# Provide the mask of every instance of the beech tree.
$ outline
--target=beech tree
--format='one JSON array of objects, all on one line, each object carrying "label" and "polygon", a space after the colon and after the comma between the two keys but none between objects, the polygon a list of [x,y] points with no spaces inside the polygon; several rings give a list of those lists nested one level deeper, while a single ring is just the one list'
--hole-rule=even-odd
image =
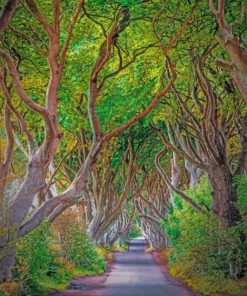
[{"label": "beech tree", "polygon": [[[128,194],[130,190],[133,176],[133,167],[134,157],[132,149],[131,142],[130,142],[124,156],[123,162],[125,162],[128,158],[128,165],[125,171],[125,166],[123,163],[122,165],[123,172],[121,174],[122,178],[116,182],[115,177],[117,176],[117,172],[112,172],[110,167],[110,163],[107,164],[104,162],[105,169],[103,169],[102,176],[100,176],[100,170],[96,168],[93,171],[91,199],[93,206],[91,215],[92,219],[89,226],[89,232],[95,241],[99,240],[104,234],[108,228],[110,228],[118,218],[120,214],[124,204],[128,198]],[[124,184],[121,186],[120,184]]]},{"label": "beech tree", "polygon": [[[6,119],[8,139],[13,141],[11,122],[8,118],[8,112],[10,111],[14,113],[20,121],[23,131],[28,139],[29,155],[29,161],[25,178],[13,201],[11,208],[10,220],[7,225],[16,225],[20,225],[28,213],[33,201],[35,194],[45,187],[44,175],[56,152],[61,136],[58,125],[57,112],[57,105],[59,101],[57,93],[65,65],[66,55],[71,38],[73,30],[84,1],[78,1],[78,3],[70,23],[68,33],[64,44],[61,50],[60,39],[60,4],[58,0],[53,3],[53,9],[52,24],[49,24],[45,17],[40,11],[34,1],[27,1],[27,5],[34,17],[41,26],[49,40],[49,44],[47,50],[43,51],[30,36],[26,36],[34,46],[47,60],[50,70],[50,76],[46,94],[46,106],[44,107],[32,100],[22,86],[15,61],[8,52],[0,49],[0,56],[7,66],[14,87],[20,98],[29,108],[42,117],[45,125],[45,138],[42,144],[36,149],[31,133],[27,129],[26,124],[24,119],[13,106],[10,92],[2,73],[1,76],[1,86],[7,102],[7,107],[9,111],[7,111]],[[14,263],[14,247],[11,247],[1,260],[1,281],[11,277]],[[13,149],[13,142],[12,145],[8,145],[5,155],[9,158]],[[8,162],[3,165],[9,169]]]},{"label": "beech tree", "polygon": [[[93,135],[91,144],[84,162],[78,170],[71,184],[62,192],[44,201],[36,211],[28,215],[36,194],[50,186],[46,181],[47,172],[57,152],[58,146],[61,141],[62,135],[59,128],[58,117],[59,119],[58,109],[59,99],[57,94],[61,83],[63,73],[67,66],[66,61],[68,49],[71,42],[72,34],[83,9],[85,17],[91,18],[84,7],[84,1],[78,1],[73,14],[69,15],[70,19],[66,35],[61,43],[61,19],[60,1],[53,1],[52,17],[48,17],[41,11],[34,0],[26,0],[26,7],[42,30],[42,38],[35,28],[31,26],[32,36],[15,28],[11,28],[15,34],[22,37],[32,45],[36,51],[46,59],[50,70],[50,75],[45,96],[45,105],[36,102],[28,93],[23,86],[16,61],[7,50],[0,49],[0,57],[7,69],[2,71],[1,78],[1,87],[6,100],[5,127],[8,143],[6,148],[4,165],[5,171],[3,179],[8,172],[10,167],[12,151],[14,146],[10,114],[16,117],[28,142],[28,162],[26,175],[12,202],[10,216],[7,222],[1,218],[2,227],[9,227],[12,231],[11,238],[6,237],[2,246],[8,246],[7,251],[0,259],[0,277],[1,281],[11,278],[14,266],[15,238],[25,235],[35,228],[46,218],[60,213],[67,207],[75,203],[87,188],[90,175],[100,153],[113,137],[116,137],[135,123],[149,114],[159,102],[170,90],[176,78],[175,65],[169,56],[170,52],[191,21],[196,5],[192,7],[188,17],[181,25],[171,39],[166,43],[162,40],[168,23],[173,22],[173,17],[169,17],[160,36],[156,27],[159,22],[159,16],[164,12],[164,4],[159,11],[155,11],[152,23],[155,37],[158,41],[160,52],[167,61],[170,77],[165,84],[156,89],[151,101],[137,113],[121,125],[104,133],[97,112],[97,103],[107,81],[126,69],[141,55],[149,49],[149,45],[134,50],[131,58],[124,63],[122,48],[118,44],[118,40],[123,32],[127,29],[130,23],[130,10],[126,7],[117,7],[110,27],[106,30],[101,24],[96,21],[103,33],[103,41],[100,46],[96,59],[89,78],[88,113]],[[12,102],[12,95],[8,84],[9,80],[22,103],[34,113],[40,116],[44,125],[44,136],[41,142],[36,147],[33,136],[26,124],[24,116],[20,114]],[[113,48],[117,50],[118,67],[108,74],[106,70],[113,52]]]},{"label": "beech tree", "polygon": [[216,59],[216,65],[222,69],[230,73],[232,78],[239,90],[244,99],[247,100],[247,87],[246,83],[247,79],[247,52],[245,47],[240,42],[239,37],[234,34],[233,31],[236,26],[242,22],[244,18],[245,6],[244,2],[242,2],[242,5],[239,19],[234,20],[231,24],[228,23],[225,17],[225,0],[219,0],[217,10],[212,0],[209,0],[209,6],[212,12],[215,17],[220,30],[220,34],[216,38],[219,43],[226,51],[229,55],[231,62],[225,61],[221,59]]},{"label": "beech tree", "polygon": [[130,230],[134,225],[135,210],[135,206],[133,203],[132,208],[130,213],[128,213],[127,209],[122,211],[118,216],[116,220],[112,226],[110,226],[103,236],[101,241],[103,244],[107,244],[112,247],[113,246],[115,242],[119,241],[121,247],[122,241],[124,242],[125,238]]},{"label": "beech tree", "polygon": [[135,201],[135,205],[137,213],[140,219],[140,228],[143,235],[148,242],[150,247],[156,249],[161,249],[168,246],[166,235],[161,226],[161,221],[165,219],[168,213],[168,209],[170,205],[169,194],[167,188],[156,174],[150,174],[150,171],[147,177],[143,179],[143,185],[139,187],[136,183]]},{"label": "beech tree", "polygon": [[[240,107],[244,103],[240,100],[235,110],[228,111],[228,115],[220,108],[219,103],[220,99],[204,71],[201,59],[197,58],[194,62],[196,84],[198,85],[198,92],[189,98],[191,100],[186,102],[178,91],[174,89],[178,101],[183,110],[182,115],[178,120],[181,130],[173,129],[173,135],[176,137],[178,145],[174,145],[162,134],[160,134],[163,142],[166,147],[175,151],[195,165],[207,172],[210,181],[213,189],[213,200],[212,209],[219,218],[220,222],[222,228],[234,226],[240,219],[240,215],[236,205],[237,199],[237,195],[233,177],[246,171],[246,139],[246,129],[245,116],[241,116]],[[240,151],[237,155],[237,161],[231,162],[227,149],[228,142],[233,137],[235,132],[238,134],[239,138]],[[178,190],[174,190],[198,210],[202,210],[199,206],[195,204]],[[196,112],[202,116],[198,118],[191,110],[191,105],[199,111]],[[200,155],[198,154],[195,145],[195,139],[199,146]],[[160,170],[171,187],[173,188],[165,173]],[[202,101],[199,92],[205,98],[205,102]],[[180,135],[184,130],[184,136]],[[158,157],[157,164],[160,167]],[[185,144],[187,149],[183,149]],[[180,141],[183,137],[183,142]]]},{"label": "beech tree", "polygon": [[[52,223],[67,208],[72,207],[71,211],[85,221],[84,225],[96,245],[113,244],[117,241],[121,243],[134,226],[138,227],[151,248],[161,249],[171,246],[183,258],[191,258],[178,250],[190,235],[201,242],[186,245],[187,250],[197,251],[202,261],[212,250],[221,256],[225,256],[225,246],[230,240],[234,245],[229,247],[227,265],[222,276],[239,277],[244,275],[245,258],[239,259],[245,247],[246,233],[244,226],[246,215],[240,202],[247,166],[246,71],[246,37],[245,4],[240,0],[227,3],[223,0],[213,1],[139,1],[127,0],[106,1],[102,0],[44,1],[34,0],[16,1],[4,1],[0,16],[0,202],[0,282],[12,279],[14,269],[16,240],[28,234],[46,220]],[[208,253],[204,251],[210,238],[217,240]],[[198,270],[206,271],[199,264]],[[190,218],[194,219],[190,229]],[[239,179],[244,180],[239,187]],[[221,240],[224,245],[221,251]]]},{"label": "beech tree", "polygon": [[0,13],[0,33],[4,31],[7,27],[10,22],[12,17],[13,17],[14,12],[18,3],[18,0],[7,0],[4,5]]}]

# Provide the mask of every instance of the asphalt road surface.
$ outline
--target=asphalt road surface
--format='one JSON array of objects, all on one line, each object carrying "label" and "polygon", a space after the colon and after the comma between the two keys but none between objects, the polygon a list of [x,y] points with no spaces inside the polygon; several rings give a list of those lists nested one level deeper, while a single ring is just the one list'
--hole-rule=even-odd
[{"label": "asphalt road surface", "polygon": [[189,296],[196,295],[185,287],[173,280],[161,270],[161,267],[152,254],[144,253],[145,244],[144,239],[131,239],[129,247],[129,252],[116,254],[116,262],[112,271],[107,278],[102,287],[89,294],[95,296]]}]

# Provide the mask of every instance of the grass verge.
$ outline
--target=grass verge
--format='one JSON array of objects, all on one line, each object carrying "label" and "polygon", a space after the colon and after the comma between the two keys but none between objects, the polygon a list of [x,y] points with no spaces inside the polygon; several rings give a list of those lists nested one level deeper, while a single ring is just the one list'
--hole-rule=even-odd
[{"label": "grass verge", "polygon": [[178,264],[169,264],[169,249],[164,249],[158,252],[158,256],[163,263],[167,266],[167,269],[170,275],[178,279],[184,283],[195,291],[200,293],[206,296],[247,296],[247,280],[246,278],[239,280],[237,280],[222,278],[220,280],[213,277],[200,277],[190,276],[190,271],[186,265],[177,263]]}]

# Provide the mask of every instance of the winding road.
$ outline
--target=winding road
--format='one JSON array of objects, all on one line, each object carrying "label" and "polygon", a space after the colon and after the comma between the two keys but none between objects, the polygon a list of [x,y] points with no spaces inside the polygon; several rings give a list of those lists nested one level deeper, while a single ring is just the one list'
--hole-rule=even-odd
[{"label": "winding road", "polygon": [[190,290],[175,279],[169,276],[161,264],[157,260],[153,254],[147,253],[144,252],[146,246],[143,238],[138,239],[131,239],[129,243],[129,251],[125,253],[117,253],[111,270],[112,271],[102,276],[96,276],[80,277],[73,280],[70,289],[62,292],[51,295],[53,296],[194,296],[199,295]]},{"label": "winding road", "polygon": [[144,251],[145,247],[145,243],[144,239],[132,239],[129,243],[129,252],[116,254],[116,262],[112,271],[107,278],[103,286],[94,291],[90,296],[164,296],[190,296],[197,295],[171,278],[162,271],[161,267],[152,254],[146,253]]}]

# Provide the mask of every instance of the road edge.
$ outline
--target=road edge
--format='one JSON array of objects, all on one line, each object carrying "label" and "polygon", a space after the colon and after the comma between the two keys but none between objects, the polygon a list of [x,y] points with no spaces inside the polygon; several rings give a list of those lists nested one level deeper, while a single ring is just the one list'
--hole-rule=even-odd
[{"label": "road edge", "polygon": [[198,293],[200,292],[195,291],[189,286],[188,285],[177,278],[173,276],[169,273],[167,263],[160,257],[158,252],[153,252],[152,255],[160,267],[162,273],[164,274],[168,281],[174,285],[185,288],[187,290],[194,296],[203,296],[203,294]]}]

